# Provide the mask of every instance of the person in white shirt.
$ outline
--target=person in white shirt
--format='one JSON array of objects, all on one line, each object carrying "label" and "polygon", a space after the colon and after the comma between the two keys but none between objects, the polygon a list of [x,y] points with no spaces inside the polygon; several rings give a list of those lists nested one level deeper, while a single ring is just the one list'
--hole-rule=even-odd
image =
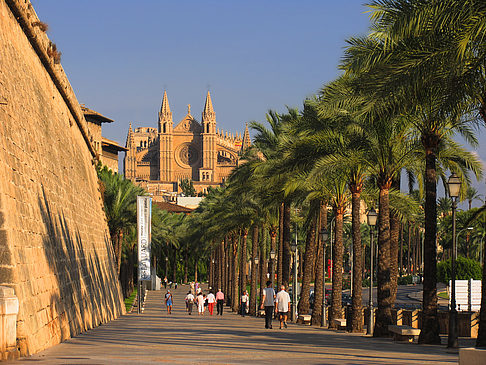
[{"label": "person in white shirt", "polygon": [[289,309],[290,298],[289,294],[285,291],[285,286],[283,285],[282,284],[281,289],[277,294],[276,297],[276,310],[279,315],[280,325],[280,329],[282,329],[282,324],[286,329],[287,327],[287,321]]},{"label": "person in white shirt", "polygon": [[187,311],[190,316],[192,313],[192,309],[194,301],[194,295],[189,291],[186,296],[185,299]]},{"label": "person in white shirt", "polygon": [[198,307],[198,311],[199,315],[204,315],[205,306],[204,306],[206,298],[204,297],[202,292],[201,292],[197,295],[196,300]]},{"label": "person in white shirt", "polygon": [[275,291],[274,290],[272,286],[272,282],[270,280],[266,282],[267,286],[268,287],[264,289],[263,294],[261,309],[265,309],[265,328],[268,329],[272,329],[272,318],[274,310]]},{"label": "person in white shirt", "polygon": [[209,293],[207,296],[208,310],[211,316],[213,315],[213,311],[216,300],[214,295],[211,289]]},{"label": "person in white shirt", "polygon": [[245,290],[242,295],[240,300],[241,314],[244,318],[245,314],[246,316],[248,304],[249,298],[247,291]]}]

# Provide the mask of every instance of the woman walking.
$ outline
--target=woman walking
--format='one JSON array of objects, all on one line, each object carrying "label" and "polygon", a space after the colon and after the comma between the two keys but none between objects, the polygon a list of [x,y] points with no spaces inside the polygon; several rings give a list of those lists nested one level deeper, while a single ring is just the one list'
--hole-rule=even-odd
[{"label": "woman walking", "polygon": [[207,296],[208,310],[211,316],[213,315],[213,312],[216,301],[216,299],[211,289],[209,293]]},{"label": "woman walking", "polygon": [[171,314],[172,306],[172,293],[171,295],[170,290],[168,290],[165,296],[165,300],[167,308],[167,313],[170,314]]},{"label": "woman walking", "polygon": [[205,307],[204,305],[205,303],[205,299],[202,292],[199,292],[196,299],[197,304],[198,308],[198,314],[200,315],[204,315],[204,311]]}]

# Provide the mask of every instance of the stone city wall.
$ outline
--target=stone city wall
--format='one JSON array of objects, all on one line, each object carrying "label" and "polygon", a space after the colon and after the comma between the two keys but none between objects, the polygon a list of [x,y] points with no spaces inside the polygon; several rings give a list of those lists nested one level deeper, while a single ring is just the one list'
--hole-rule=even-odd
[{"label": "stone city wall", "polygon": [[115,269],[113,251],[94,165],[96,154],[89,142],[89,137],[85,121],[77,100],[59,62],[54,45],[49,41],[29,1],[23,0],[0,0],[0,285],[13,288],[19,301],[19,313],[17,319],[17,344],[21,355],[32,354],[115,318],[124,312],[123,300]]}]

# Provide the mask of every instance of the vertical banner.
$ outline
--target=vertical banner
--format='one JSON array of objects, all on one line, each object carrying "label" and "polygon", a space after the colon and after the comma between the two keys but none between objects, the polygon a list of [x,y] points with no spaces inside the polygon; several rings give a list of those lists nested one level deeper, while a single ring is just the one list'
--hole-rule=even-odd
[{"label": "vertical banner", "polygon": [[137,221],[138,243],[138,277],[139,281],[151,280],[150,249],[151,251],[151,222],[152,198],[148,196],[137,196]]}]

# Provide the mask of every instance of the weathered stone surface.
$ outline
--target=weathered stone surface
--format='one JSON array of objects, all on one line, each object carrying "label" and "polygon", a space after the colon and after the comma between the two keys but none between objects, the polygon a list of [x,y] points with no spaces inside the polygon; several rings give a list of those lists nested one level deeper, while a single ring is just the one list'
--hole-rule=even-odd
[{"label": "weathered stone surface", "polygon": [[33,25],[38,19],[29,1],[19,0],[0,0],[0,246],[0,284],[14,288],[19,301],[19,312],[17,322],[17,344],[23,356],[37,352],[83,331],[113,319],[124,312],[123,303],[115,269],[112,248],[93,161],[96,154],[90,144],[85,120],[64,72],[53,56],[52,44],[40,28]]}]

